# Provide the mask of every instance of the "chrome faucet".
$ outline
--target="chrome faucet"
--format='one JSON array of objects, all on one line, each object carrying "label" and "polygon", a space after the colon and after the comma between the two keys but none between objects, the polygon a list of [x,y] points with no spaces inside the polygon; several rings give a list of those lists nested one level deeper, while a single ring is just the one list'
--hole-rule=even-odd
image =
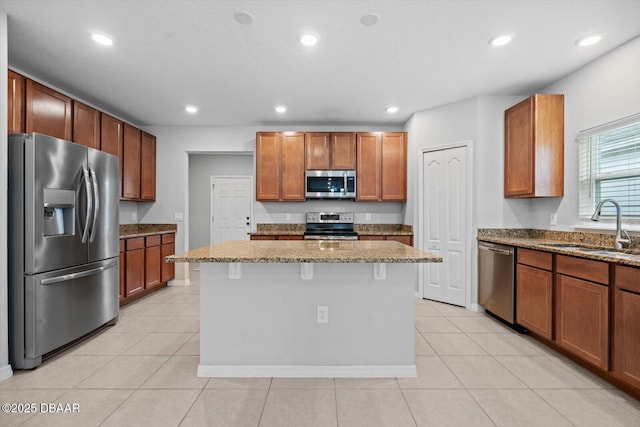
[{"label": "chrome faucet", "polygon": [[[621,249],[625,246],[631,244],[631,238],[629,234],[621,228],[621,207],[615,200],[611,199],[604,199],[599,202],[596,208],[594,213],[591,218],[592,221],[599,221],[601,213],[602,205],[606,202],[611,202],[615,206],[616,210],[616,237],[614,245],[614,249]],[[622,232],[627,237],[622,239]]]}]

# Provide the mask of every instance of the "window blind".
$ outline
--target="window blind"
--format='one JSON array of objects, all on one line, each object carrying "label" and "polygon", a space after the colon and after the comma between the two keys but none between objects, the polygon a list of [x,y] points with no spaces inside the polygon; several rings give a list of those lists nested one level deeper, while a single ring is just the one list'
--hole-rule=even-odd
[{"label": "window blind", "polygon": [[[623,216],[640,219],[640,115],[636,115],[618,122],[610,123],[578,134],[579,152],[579,213],[581,218],[589,218],[593,213],[597,204],[604,199],[610,198],[615,200],[620,204]],[[602,211],[602,217],[615,216],[615,208],[610,204],[604,204]]]}]

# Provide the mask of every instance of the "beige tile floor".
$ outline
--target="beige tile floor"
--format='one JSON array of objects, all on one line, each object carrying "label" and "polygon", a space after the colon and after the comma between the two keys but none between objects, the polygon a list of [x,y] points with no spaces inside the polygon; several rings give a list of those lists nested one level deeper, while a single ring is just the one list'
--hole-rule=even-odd
[{"label": "beige tile floor", "polygon": [[0,413],[0,426],[225,426],[296,427],[319,426],[545,426],[640,426],[640,403],[567,359],[526,336],[519,335],[487,316],[456,307],[424,300],[416,301],[416,351],[417,378],[383,379],[306,379],[266,378],[232,379],[196,377],[199,348],[199,290],[197,272],[193,272],[193,286],[167,288],[122,309],[118,324],[48,361],[34,371],[17,371],[12,378],[0,383],[0,403],[36,403],[39,410],[41,403],[79,404],[80,413]]}]

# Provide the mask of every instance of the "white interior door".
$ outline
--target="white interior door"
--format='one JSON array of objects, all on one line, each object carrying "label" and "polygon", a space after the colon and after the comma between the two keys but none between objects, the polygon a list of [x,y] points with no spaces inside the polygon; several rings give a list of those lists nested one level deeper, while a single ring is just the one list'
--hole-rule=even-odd
[{"label": "white interior door", "polygon": [[218,243],[229,240],[249,240],[248,233],[251,229],[252,203],[252,177],[244,176],[225,177],[215,176],[211,176],[211,234],[210,238],[211,244]]},{"label": "white interior door", "polygon": [[465,307],[469,266],[468,239],[468,181],[467,146],[462,146],[423,153],[423,195],[422,218],[423,248],[440,255],[443,259],[443,263],[432,263],[425,266],[423,277],[423,297]]}]

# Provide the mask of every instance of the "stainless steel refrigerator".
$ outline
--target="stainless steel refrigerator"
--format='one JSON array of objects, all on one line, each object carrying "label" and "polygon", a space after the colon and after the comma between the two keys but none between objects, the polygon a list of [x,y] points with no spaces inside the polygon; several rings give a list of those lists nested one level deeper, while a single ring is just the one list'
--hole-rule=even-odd
[{"label": "stainless steel refrigerator", "polygon": [[9,135],[9,234],[9,349],[11,366],[16,369],[29,369],[38,366],[42,360],[68,344],[106,324],[116,323],[119,311],[119,218],[118,214],[119,190],[118,157],[74,143],[35,133]]}]

